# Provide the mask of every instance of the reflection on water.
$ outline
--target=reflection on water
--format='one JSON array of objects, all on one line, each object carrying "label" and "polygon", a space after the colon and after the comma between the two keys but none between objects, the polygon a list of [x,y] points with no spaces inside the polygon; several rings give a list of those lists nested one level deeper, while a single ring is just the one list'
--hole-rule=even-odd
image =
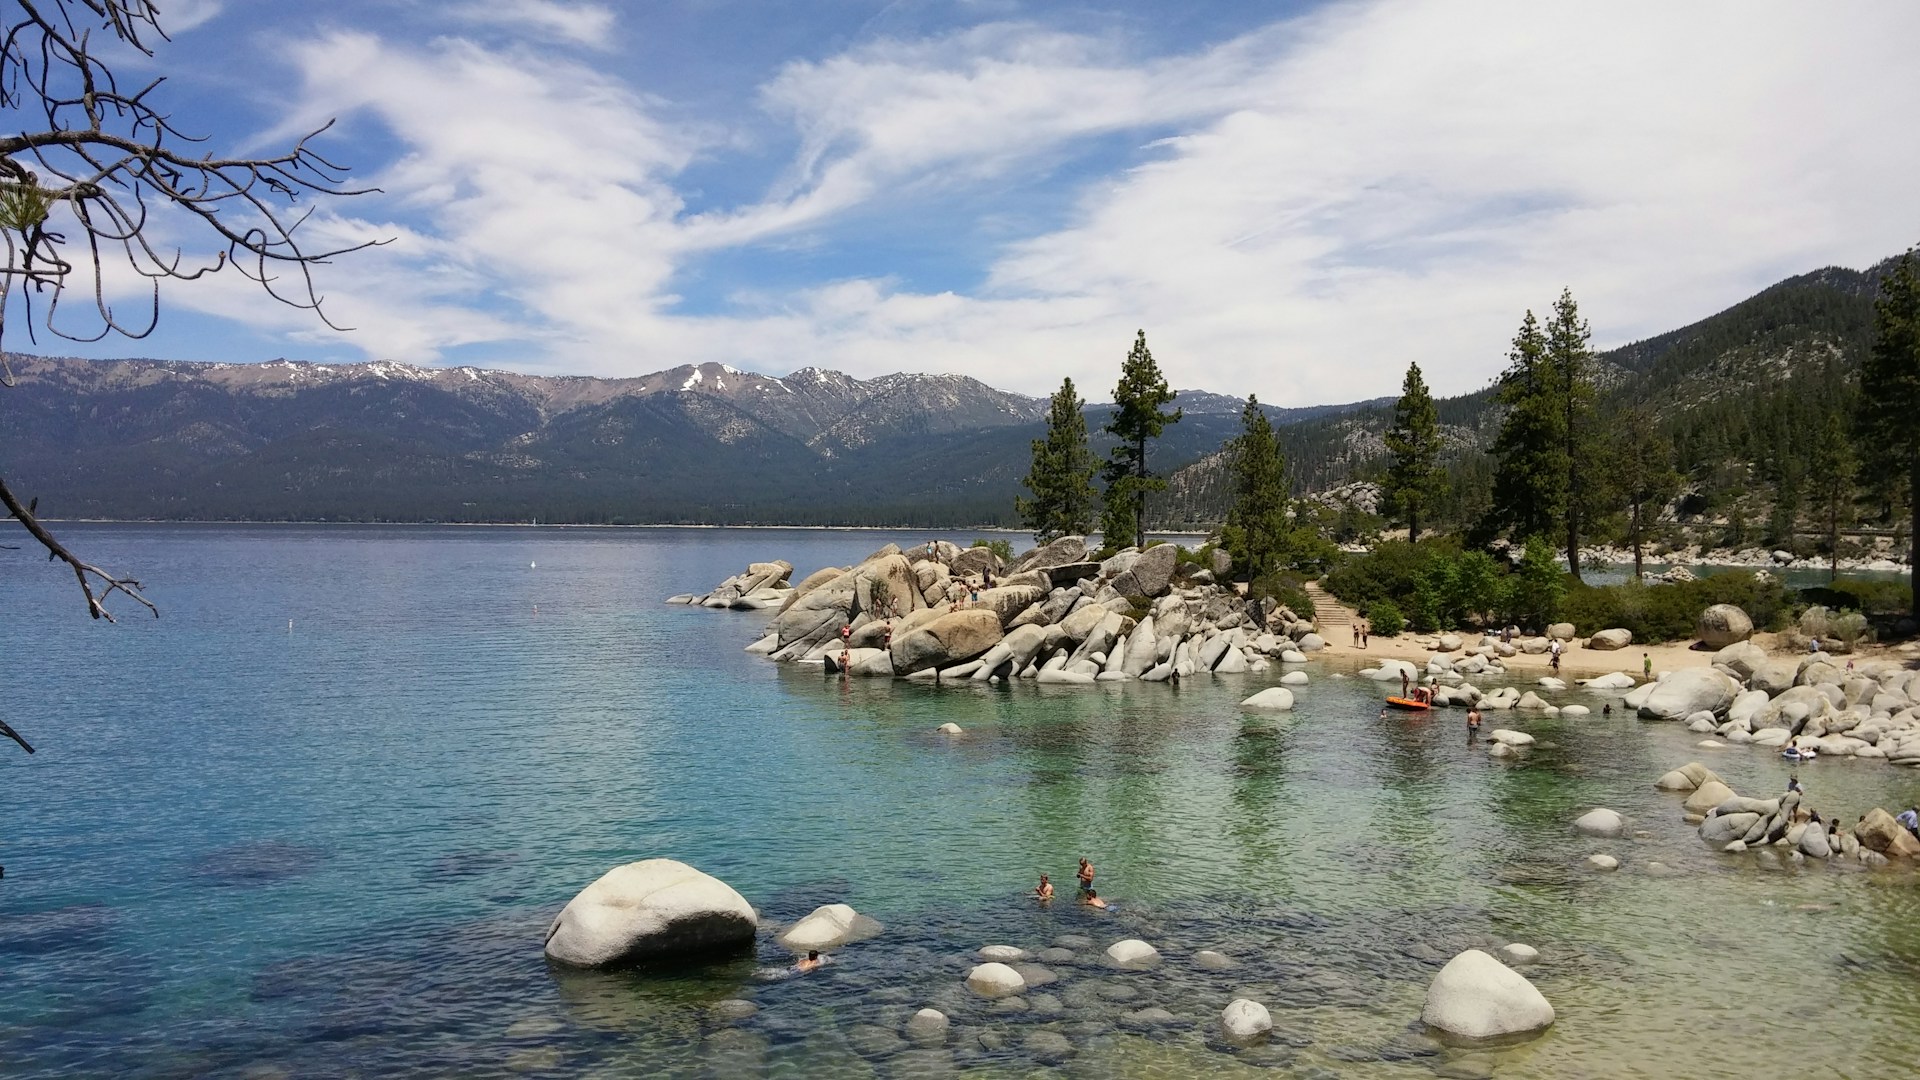
[{"label": "reflection on water", "polygon": [[[744,656],[758,617],[662,607],[659,597],[708,585],[758,557],[789,556],[802,571],[860,558],[879,538],[824,532],[123,528],[75,529],[104,562],[141,567],[166,605],[166,619],[105,631],[72,618],[57,578],[0,578],[17,685],[45,704],[38,757],[0,756],[10,815],[0,893],[0,1051],[10,1075],[534,1074],[668,1076],[1024,1075],[1039,1067],[1081,1076],[1330,1075],[1668,1076],[1682,1060],[1723,1075],[1773,1075],[1807,1037],[1750,988],[1791,986],[1794,1000],[1824,1003],[1817,1060],[1837,1075],[1900,1075],[1920,1046],[1914,875],[1718,856],[1702,848],[1651,779],[1700,753],[1684,730],[1623,719],[1501,718],[1540,739],[1526,758],[1500,762],[1468,748],[1458,714],[1378,717],[1377,687],[1314,667],[1294,713],[1250,716],[1236,704],[1265,680],[1073,688],[840,681]],[[603,974],[550,969],[539,945],[553,911],[611,864],[656,855],[683,858],[733,883],[775,924],[845,900],[888,927],[816,975],[768,982],[755,971],[791,961],[765,934],[754,953],[716,964]],[[1518,940],[1542,951],[1529,974],[1560,1012],[1548,1035],[1520,1046],[1468,1051],[1433,1043],[1414,1025],[1431,974],[1459,949]],[[1051,981],[1008,1005],[976,1001],[960,985],[976,948],[996,942],[1039,949],[1072,940]],[[1845,815],[1910,799],[1911,774],[1863,762],[1824,759],[1798,769],[1816,808]],[[1112,914],[1024,900],[1041,871],[1067,883],[1080,855],[1094,859]],[[1218,1043],[1217,1014],[1236,995],[1273,1008],[1279,1035],[1252,1052]],[[1734,750],[1709,763],[1744,794],[1780,791],[1787,769],[1777,758]],[[1109,971],[1099,951],[1128,935],[1150,939],[1168,959],[1151,973]],[[1573,837],[1567,823],[1594,804],[1620,809],[1637,832],[1621,842]],[[931,1004],[955,1022],[940,1048],[905,1044],[904,1018]],[[1598,850],[1621,857],[1618,873],[1589,873],[1580,860]],[[1196,966],[1201,948],[1237,958],[1226,972]]]}]

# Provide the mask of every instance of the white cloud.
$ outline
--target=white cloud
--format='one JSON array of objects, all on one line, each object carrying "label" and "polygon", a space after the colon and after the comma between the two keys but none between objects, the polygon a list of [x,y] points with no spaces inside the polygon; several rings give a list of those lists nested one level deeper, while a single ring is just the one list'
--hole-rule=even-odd
[{"label": "white cloud", "polygon": [[197,28],[217,16],[224,9],[224,0],[156,0],[155,7],[159,16],[159,25],[170,35],[178,35]]},{"label": "white cloud", "polygon": [[602,49],[612,48],[611,32],[616,20],[613,12],[604,6],[589,3],[569,4],[545,0],[476,0],[454,7],[450,12],[454,17],[471,23],[498,26],[552,40]]},{"label": "white cloud", "polygon": [[[1069,374],[1093,395],[1109,386],[1137,327],[1144,327],[1171,381],[1290,405],[1392,394],[1411,359],[1446,393],[1472,389],[1495,373],[1520,313],[1572,287],[1604,343],[1660,332],[1709,313],[1784,275],[1828,263],[1862,264],[1920,237],[1920,213],[1894,178],[1920,173],[1920,141],[1898,138],[1920,93],[1920,69],[1904,55],[1920,34],[1920,8],[1887,5],[1617,4],[1600,9],[1407,1],[1342,6],[1188,55],[1140,60],[1125,41],[1000,24],[930,41],[883,41],[779,69],[760,90],[761,107],[791,129],[800,149],[763,201],[687,215],[679,186],[690,164],[724,165],[737,139],[664,121],[664,108],[612,75],[521,47],[499,51],[452,38],[419,48],[345,32],[297,48],[305,120],[338,113],[379,122],[406,150],[377,175],[403,243],[330,276],[338,312],[368,353],[418,361],[485,335],[528,343],[528,367],[627,374],[701,359],[778,372],[812,362],[867,375],[900,369],[965,371],[995,384],[1041,394]],[[856,212],[913,234],[927,209],[1068,161],[1091,136],[1139,138],[1124,169],[1082,179],[1067,222],[999,247],[973,293],[913,294],[880,262],[851,278],[774,291],[746,287],[726,314],[682,315],[671,296],[676,275],[718,250],[823,238]]]}]

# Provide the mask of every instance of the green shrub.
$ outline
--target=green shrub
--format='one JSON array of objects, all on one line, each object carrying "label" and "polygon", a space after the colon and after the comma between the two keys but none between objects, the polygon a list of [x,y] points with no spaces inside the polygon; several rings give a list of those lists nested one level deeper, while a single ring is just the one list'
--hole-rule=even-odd
[{"label": "green shrub", "polygon": [[1371,634],[1387,637],[1398,636],[1405,628],[1405,621],[1399,608],[1390,600],[1382,600],[1370,605],[1363,613],[1371,625]]},{"label": "green shrub", "polygon": [[1689,582],[1648,584],[1636,580],[1613,586],[1572,585],[1563,606],[1565,615],[1583,635],[1618,626],[1630,630],[1637,642],[1654,643],[1693,638],[1700,613],[1707,607],[1724,602],[1744,609],[1758,628],[1782,628],[1790,613],[1784,589],[1772,578],[1762,581],[1749,574],[1732,573],[1705,577]]},{"label": "green shrub", "polygon": [[1311,619],[1313,611],[1312,602],[1303,589],[1304,579],[1295,571],[1273,571],[1249,586],[1248,595],[1255,597],[1267,597],[1289,608],[1299,617]]},{"label": "green shrub", "polygon": [[1015,559],[1011,541],[1003,538],[991,539],[977,538],[969,545],[973,548],[986,548],[990,550],[1005,563],[1010,563]]},{"label": "green shrub", "polygon": [[1879,579],[1844,579],[1826,587],[1805,589],[1800,592],[1801,601],[1821,604],[1831,608],[1859,611],[1868,615],[1903,615],[1912,610],[1912,589],[1907,581]]},{"label": "green shrub", "polygon": [[1452,555],[1459,551],[1458,543],[1451,540],[1428,539],[1415,544],[1397,540],[1380,542],[1367,554],[1339,556],[1322,578],[1322,586],[1350,606],[1361,607],[1380,600],[1392,600],[1397,605],[1411,605],[1428,562],[1438,551]]}]

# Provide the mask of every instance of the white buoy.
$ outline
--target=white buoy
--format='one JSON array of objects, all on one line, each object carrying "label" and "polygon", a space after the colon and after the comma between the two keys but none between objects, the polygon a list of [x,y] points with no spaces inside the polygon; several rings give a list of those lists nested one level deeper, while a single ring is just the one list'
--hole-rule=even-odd
[{"label": "white buoy", "polygon": [[537,562],[530,562],[530,568],[537,568]]}]

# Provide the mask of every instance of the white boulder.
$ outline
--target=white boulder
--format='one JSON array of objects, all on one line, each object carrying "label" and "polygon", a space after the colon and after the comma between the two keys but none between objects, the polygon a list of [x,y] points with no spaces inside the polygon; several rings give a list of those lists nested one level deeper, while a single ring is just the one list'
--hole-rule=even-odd
[{"label": "white boulder", "polygon": [[1485,952],[1473,948],[1456,956],[1440,971],[1429,988],[1422,1016],[1423,1022],[1446,1033],[1469,1039],[1487,1039],[1542,1030],[1554,1023],[1554,1008],[1528,980]]},{"label": "white boulder", "polygon": [[1261,691],[1242,701],[1240,707],[1245,708],[1276,711],[1292,710],[1294,704],[1294,697],[1290,689],[1283,686],[1274,686]]},{"label": "white boulder", "polygon": [[1232,1000],[1223,1011],[1221,1017],[1222,1029],[1227,1039],[1236,1043],[1249,1043],[1264,1037],[1271,1032],[1273,1024],[1269,1011],[1264,1005],[1245,998]]},{"label": "white boulder", "polygon": [[1583,815],[1574,822],[1574,829],[1581,834],[1606,838],[1613,838],[1622,835],[1625,830],[1625,822],[1620,814],[1608,808],[1596,808]]},{"label": "white boulder", "polygon": [[831,904],[818,907],[775,938],[780,944],[795,952],[834,949],[850,942],[873,937],[882,931],[882,925],[845,904]]},{"label": "white boulder", "polygon": [[1018,994],[1026,988],[1025,980],[1018,972],[1008,965],[998,962],[988,962],[976,966],[969,973],[966,979],[967,987],[980,997],[997,998]]},{"label": "white boulder", "polygon": [[1133,968],[1148,967],[1158,963],[1161,957],[1157,950],[1149,944],[1139,939],[1126,939],[1115,943],[1106,950],[1106,958],[1116,965]]},{"label": "white boulder", "polygon": [[553,921],[546,936],[545,955],[562,963],[584,967],[598,967],[661,956],[721,949],[751,943],[758,922],[752,907],[730,886],[681,862],[666,858],[633,862],[610,870],[573,898]]}]

